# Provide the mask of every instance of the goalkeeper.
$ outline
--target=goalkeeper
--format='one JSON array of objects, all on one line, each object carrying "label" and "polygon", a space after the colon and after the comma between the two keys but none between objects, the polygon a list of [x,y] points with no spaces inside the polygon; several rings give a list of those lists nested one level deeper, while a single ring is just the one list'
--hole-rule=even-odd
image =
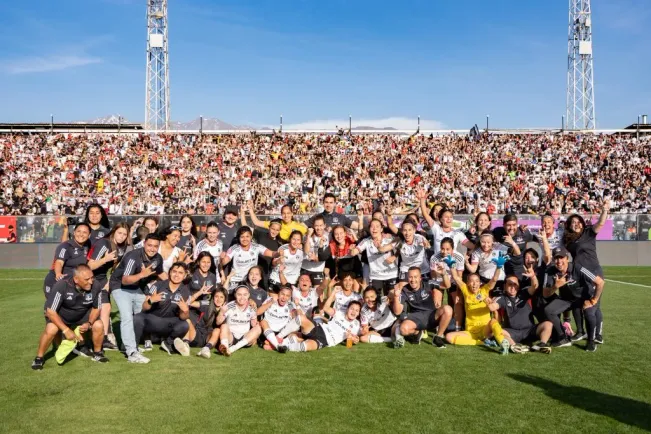
[{"label": "goalkeeper", "polygon": [[[494,338],[501,346],[501,355],[507,355],[510,347],[509,341],[505,338],[502,328],[497,320],[491,318],[491,312],[489,307],[493,302],[488,293],[494,288],[502,272],[504,265],[508,260],[508,256],[501,254],[492,260],[496,267],[495,273],[490,281],[482,285],[479,277],[476,273],[472,273],[467,276],[467,281],[463,282],[461,276],[453,266],[456,262],[453,257],[449,256],[444,260],[450,269],[452,277],[462,294],[466,315],[465,330],[448,333],[445,338],[453,345],[483,345],[486,339]],[[448,274],[443,274],[444,285],[450,285]]]}]

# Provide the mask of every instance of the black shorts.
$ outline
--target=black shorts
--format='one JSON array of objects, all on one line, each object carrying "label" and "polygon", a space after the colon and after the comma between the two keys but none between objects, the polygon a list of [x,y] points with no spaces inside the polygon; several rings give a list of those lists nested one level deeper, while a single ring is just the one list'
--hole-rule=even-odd
[{"label": "black shorts", "polygon": [[269,280],[269,291],[274,292],[272,293],[278,294],[282,283],[271,280]]},{"label": "black shorts", "polygon": [[202,347],[206,345],[209,337],[212,331],[202,327],[195,326],[195,330],[196,334],[193,340],[190,344],[191,347]]},{"label": "black shorts", "polygon": [[[106,279],[100,279],[98,280],[94,280],[91,288],[91,292],[100,291],[106,285],[107,281]],[[103,304],[111,304],[110,292],[107,290],[102,294],[102,298]]]},{"label": "black shorts", "polygon": [[397,278],[392,278],[394,279],[383,280],[371,279],[369,282],[369,286],[375,288],[379,294],[384,296],[388,295],[389,291],[393,289],[396,284]]},{"label": "black shorts", "polygon": [[[84,316],[80,319],[76,321],[72,321],[61,316],[61,318],[63,322],[66,326],[74,331],[74,330],[77,326],[81,326],[89,321],[89,317],[92,309],[88,309],[88,310]],[[45,316],[45,318],[46,324],[51,323],[51,322],[47,316]]]},{"label": "black shorts", "polygon": [[327,338],[325,332],[321,326],[322,325],[316,325],[308,334],[304,336],[304,340],[312,340],[316,342],[318,346],[318,350],[328,346]]},{"label": "black shorts", "polygon": [[380,336],[384,338],[388,338],[392,337],[392,327],[387,327],[387,328],[380,330],[376,330],[372,328],[369,330],[379,334]]},{"label": "black shorts", "polygon": [[439,321],[435,319],[436,311],[421,311],[419,312],[412,312],[407,315],[406,320],[409,320],[415,323],[418,330],[427,330],[434,329],[437,325]]},{"label": "black shorts", "polygon": [[503,328],[511,337],[514,342],[520,343],[524,341],[532,341],[536,339],[537,335],[536,331],[537,327],[535,325],[528,329],[521,329]]},{"label": "black shorts", "polygon": [[325,277],[323,272],[314,272],[301,269],[300,274],[301,275],[309,275],[313,286],[317,286],[321,284],[323,281]]}]

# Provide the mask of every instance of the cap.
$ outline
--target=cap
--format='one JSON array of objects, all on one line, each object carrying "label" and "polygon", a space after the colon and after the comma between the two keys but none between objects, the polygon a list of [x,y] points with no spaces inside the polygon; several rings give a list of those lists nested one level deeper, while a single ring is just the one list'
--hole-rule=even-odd
[{"label": "cap", "polygon": [[569,258],[570,254],[566,248],[561,246],[554,249],[552,253],[553,257],[553,258],[560,257],[564,257]]},{"label": "cap", "polygon": [[225,208],[224,215],[229,214],[234,214],[236,217],[238,214],[238,207],[230,205]]}]

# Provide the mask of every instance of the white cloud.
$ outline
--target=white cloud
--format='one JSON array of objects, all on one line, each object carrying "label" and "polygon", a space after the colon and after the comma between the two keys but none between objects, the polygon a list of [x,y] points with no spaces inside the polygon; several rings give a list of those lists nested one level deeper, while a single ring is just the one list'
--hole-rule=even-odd
[{"label": "white cloud", "polygon": [[[352,122],[353,128],[358,127],[365,127],[382,128],[391,127],[400,130],[411,130],[415,131],[418,125],[417,118],[396,117],[392,117],[381,119],[357,119],[353,117]],[[332,130],[337,127],[342,128],[347,128],[349,124],[349,119],[338,119],[316,120],[293,124],[283,124],[283,129],[290,130],[294,129],[301,130],[313,130],[328,129]],[[443,130],[447,128],[442,122],[434,120],[427,120],[421,119],[420,124],[421,130]],[[276,125],[271,128],[277,128]]]},{"label": "white cloud", "polygon": [[18,74],[46,72],[63,70],[102,62],[101,58],[82,55],[52,55],[48,56],[35,56],[12,60],[7,62],[4,68],[9,74]]}]

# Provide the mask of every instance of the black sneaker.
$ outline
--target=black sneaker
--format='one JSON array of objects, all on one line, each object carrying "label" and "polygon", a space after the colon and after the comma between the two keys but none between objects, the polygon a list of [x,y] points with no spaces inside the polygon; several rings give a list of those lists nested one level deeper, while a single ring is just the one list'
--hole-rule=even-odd
[{"label": "black sneaker", "polygon": [[36,357],[33,361],[31,365],[31,368],[34,370],[42,370],[44,365],[44,359],[41,357]]},{"label": "black sneaker", "polygon": [[566,338],[552,344],[552,347],[560,348],[564,347],[568,347],[572,346],[572,341]]},{"label": "black sneaker", "polygon": [[79,346],[72,350],[72,353],[77,355],[83,357],[87,358],[92,357],[92,353],[88,347],[84,346]]},{"label": "black sneaker", "polygon": [[587,334],[585,333],[578,333],[578,332],[575,334],[570,338],[572,342],[578,342],[587,339]]},{"label": "black sneaker", "polygon": [[446,342],[444,338],[440,336],[436,335],[432,338],[432,345],[438,348],[446,348]]},{"label": "black sneaker", "polygon": [[288,351],[288,347],[284,345],[279,345],[277,348],[278,352],[281,353],[286,353]]},{"label": "black sneaker", "polygon": [[102,349],[104,350],[115,351],[119,350],[119,348],[105,337],[102,345]]},{"label": "black sneaker", "polygon": [[107,363],[109,360],[110,359],[106,358],[103,351],[98,351],[100,352],[94,352],[92,357],[91,360],[97,362],[103,363]]},{"label": "black sneaker", "polygon": [[168,355],[172,355],[172,352],[165,339],[160,343],[160,349],[166,351]]},{"label": "black sneaker", "polygon": [[537,347],[538,351],[545,354],[551,354],[552,348],[550,344],[545,342],[542,342],[537,345]]},{"label": "black sneaker", "polygon": [[585,350],[588,352],[595,352],[597,349],[597,347],[594,341],[588,341],[587,346],[586,344]]},{"label": "black sneaker", "polygon": [[595,336],[594,342],[597,344],[603,344],[604,342],[603,336],[599,334]]}]

